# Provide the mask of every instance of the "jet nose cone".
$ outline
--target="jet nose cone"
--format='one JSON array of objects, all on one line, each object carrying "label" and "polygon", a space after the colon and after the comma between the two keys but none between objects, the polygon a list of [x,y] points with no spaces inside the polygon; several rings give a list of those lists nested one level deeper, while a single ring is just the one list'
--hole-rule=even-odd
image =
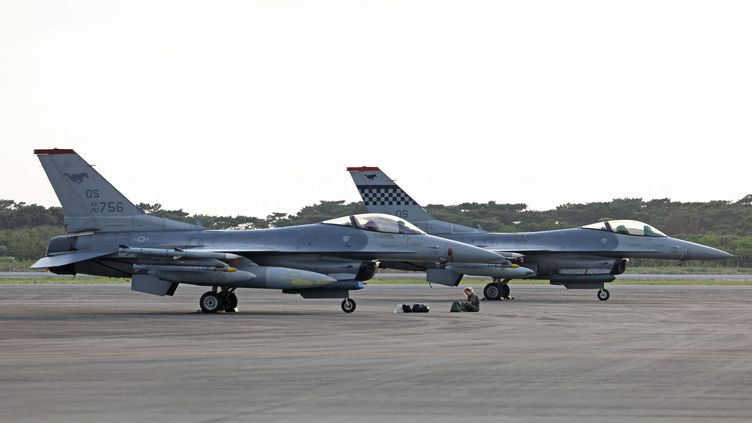
[{"label": "jet nose cone", "polygon": [[688,242],[684,259],[691,260],[715,260],[726,259],[734,257],[733,255],[722,250],[700,244],[692,243]]},{"label": "jet nose cone", "polygon": [[699,258],[696,259],[709,260],[715,260],[726,259],[734,257],[733,255],[729,253],[722,250],[710,247],[705,246],[698,251],[694,251],[690,250],[689,254]]}]

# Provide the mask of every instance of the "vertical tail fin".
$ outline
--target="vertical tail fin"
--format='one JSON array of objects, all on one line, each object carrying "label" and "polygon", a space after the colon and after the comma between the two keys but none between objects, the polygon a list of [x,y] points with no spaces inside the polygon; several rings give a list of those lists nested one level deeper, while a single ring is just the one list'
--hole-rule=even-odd
[{"label": "vertical tail fin", "polygon": [[104,178],[90,165],[71,149],[34,149],[63,208],[66,232],[105,231],[155,230],[174,229],[194,229],[194,225],[146,215],[131,202]]},{"label": "vertical tail fin", "polygon": [[53,149],[51,150],[35,150],[34,152],[38,157],[63,208],[66,215],[77,216],[93,215],[114,216],[124,216],[144,213],[126,198],[75,152],[69,149]]},{"label": "vertical tail fin", "polygon": [[366,207],[369,212],[382,213],[393,215],[409,220],[413,223],[432,220],[432,216],[382,171],[377,167],[349,167],[348,170],[361,196]]},{"label": "vertical tail fin", "polygon": [[377,167],[347,167],[360,194],[366,207],[369,212],[391,214],[407,220],[429,233],[438,235],[451,234],[486,233],[483,230],[434,219],[430,214],[383,172]]}]

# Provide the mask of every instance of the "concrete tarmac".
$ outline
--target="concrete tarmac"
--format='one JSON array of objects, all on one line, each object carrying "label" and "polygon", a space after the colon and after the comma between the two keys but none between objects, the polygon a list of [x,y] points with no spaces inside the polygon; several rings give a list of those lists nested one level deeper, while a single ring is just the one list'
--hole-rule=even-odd
[{"label": "concrete tarmac", "polygon": [[[749,422],[752,418],[752,289],[745,287],[611,287],[611,300],[598,302],[593,291],[571,291],[549,286],[513,286],[514,301],[481,302],[481,313],[448,313],[451,301],[461,296],[461,288],[414,286],[371,286],[352,294],[359,304],[354,314],[344,315],[337,300],[307,300],[275,291],[239,290],[240,313],[212,315],[196,313],[201,288],[182,285],[172,299],[136,293],[121,285],[0,285],[0,422],[122,422],[145,421],[190,422],[386,422],[418,421],[445,422]],[[429,314],[393,314],[397,304],[422,302],[432,307]]]}]

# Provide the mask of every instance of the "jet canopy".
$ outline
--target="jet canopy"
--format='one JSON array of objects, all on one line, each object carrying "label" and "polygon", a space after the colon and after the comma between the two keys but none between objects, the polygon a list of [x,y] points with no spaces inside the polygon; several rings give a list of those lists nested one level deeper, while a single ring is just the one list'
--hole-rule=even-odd
[{"label": "jet canopy", "polygon": [[631,220],[611,220],[613,221],[600,222],[584,226],[581,228],[607,231],[621,234],[637,236],[658,237],[666,237],[666,235],[657,229],[649,225],[642,222]]},{"label": "jet canopy", "polygon": [[422,230],[410,223],[397,217],[385,214],[371,213],[361,214],[336,218],[321,222],[325,224],[354,227],[360,229],[377,232],[399,234],[425,234]]}]

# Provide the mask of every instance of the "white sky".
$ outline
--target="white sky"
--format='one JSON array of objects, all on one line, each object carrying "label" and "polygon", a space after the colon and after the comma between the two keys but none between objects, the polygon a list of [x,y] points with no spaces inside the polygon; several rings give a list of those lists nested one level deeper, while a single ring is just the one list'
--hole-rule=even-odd
[{"label": "white sky", "polygon": [[73,148],[134,202],[150,202],[195,213],[265,215],[275,211],[293,213],[320,200],[360,201],[345,167],[379,166],[422,204],[472,201],[523,202],[538,210],[569,202],[607,201],[615,197],[670,198],[680,201],[736,200],[752,192],[749,170],[752,123],[752,2],[744,1],[373,1],[14,1],[0,1],[0,197],[51,206],[59,204],[32,150],[36,148]]}]

